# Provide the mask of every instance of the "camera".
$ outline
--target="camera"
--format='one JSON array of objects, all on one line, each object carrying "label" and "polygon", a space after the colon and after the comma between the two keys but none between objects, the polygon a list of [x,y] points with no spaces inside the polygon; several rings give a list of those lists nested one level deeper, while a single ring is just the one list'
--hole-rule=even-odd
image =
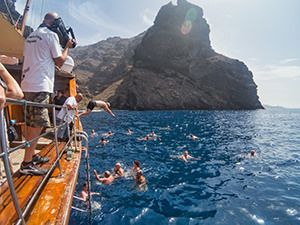
[{"label": "camera", "polygon": [[63,47],[61,48],[65,48],[66,45],[70,38],[69,35],[70,32],[72,39],[73,43],[73,47],[74,49],[76,45],[75,40],[75,36],[73,31],[71,27],[68,27],[66,28],[61,18],[60,17],[56,19],[55,19],[53,23],[50,28],[53,32],[57,33],[57,34],[59,38],[60,44]]}]

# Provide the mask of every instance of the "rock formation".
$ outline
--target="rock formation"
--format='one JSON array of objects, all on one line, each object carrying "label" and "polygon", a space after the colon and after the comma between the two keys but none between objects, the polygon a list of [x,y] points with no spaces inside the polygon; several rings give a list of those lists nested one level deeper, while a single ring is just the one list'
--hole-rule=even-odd
[{"label": "rock formation", "polygon": [[263,108],[257,97],[257,87],[253,80],[253,76],[244,63],[217,53],[211,47],[209,37],[209,26],[203,16],[203,9],[184,0],[178,0],[177,5],[170,3],[162,7],[158,13],[153,25],[146,32],[131,39],[111,38],[86,47],[80,47],[71,52],[76,64],[75,71],[78,76],[82,92],[95,99],[101,98],[110,101],[114,109],[142,110],[173,110],[196,109],[214,110],[233,109],[259,109]]}]

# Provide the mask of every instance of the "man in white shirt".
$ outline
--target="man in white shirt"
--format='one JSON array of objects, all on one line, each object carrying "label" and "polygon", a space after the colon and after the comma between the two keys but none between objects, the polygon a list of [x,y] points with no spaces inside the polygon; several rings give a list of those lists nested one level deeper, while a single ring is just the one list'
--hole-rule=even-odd
[{"label": "man in white shirt", "polygon": [[[50,93],[53,92],[54,81],[55,65],[61,67],[66,60],[69,48],[72,48],[73,43],[70,39],[62,53],[60,45],[58,35],[49,29],[49,28],[58,17],[58,15],[54,12],[50,12],[45,15],[43,23],[39,26],[37,30],[30,34],[27,38],[25,42],[23,55],[24,57],[21,86],[23,92],[26,100],[42,103],[49,103]],[[27,115],[26,119],[28,139],[29,141],[39,136],[44,127],[49,127],[50,123],[47,108],[27,106]],[[35,141],[30,143],[30,146],[25,148],[25,153],[24,160],[21,164],[20,172],[23,174],[36,175],[44,175],[48,170],[35,166],[35,164],[44,163],[49,161],[49,157],[42,157],[37,154],[34,155],[38,140]]]},{"label": "man in white shirt", "polygon": [[77,104],[83,99],[83,95],[80,93],[79,93],[74,97],[70,97],[65,101],[66,102],[62,105],[67,107],[67,110],[66,108],[62,108],[58,114],[57,117],[57,124],[59,125],[61,121],[62,120],[68,123],[58,129],[58,138],[68,137],[67,136],[67,127],[72,121],[75,115],[75,111],[77,110]]}]

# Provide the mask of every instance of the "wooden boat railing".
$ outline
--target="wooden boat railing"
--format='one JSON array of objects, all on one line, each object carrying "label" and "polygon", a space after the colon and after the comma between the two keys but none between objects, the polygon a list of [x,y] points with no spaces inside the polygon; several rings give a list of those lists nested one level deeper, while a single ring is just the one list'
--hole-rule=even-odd
[{"label": "wooden boat railing", "polygon": [[[25,116],[25,142],[9,150],[6,148],[7,144],[5,124],[4,110],[1,110],[0,115],[0,141],[2,152],[0,154],[0,158],[3,158],[4,166],[8,184],[11,195],[13,200],[14,206],[18,216],[18,220],[16,224],[21,224],[26,225],[25,219],[24,219],[32,205],[35,201],[38,195],[45,183],[48,179],[57,165],[59,167],[60,177],[63,177],[60,161],[61,157],[65,150],[71,143],[74,138],[75,144],[75,148],[77,148],[77,137],[81,137],[85,139],[86,143],[86,152],[85,156],[87,163],[86,162],[87,176],[87,180],[89,193],[89,199],[91,201],[90,194],[90,180],[89,167],[88,158],[89,160],[88,151],[88,135],[83,131],[76,130],[76,126],[73,126],[74,131],[72,136],[70,136],[70,130],[68,124],[67,127],[67,131],[69,140],[60,153],[58,149],[58,143],[57,132],[60,127],[64,126],[68,123],[63,121],[66,115],[67,109],[59,125],[56,125],[55,108],[65,108],[61,106],[50,104],[44,104],[22,100],[17,100],[8,98],[5,100],[9,103],[15,104],[24,105],[25,109],[24,112]],[[9,154],[28,145],[32,142],[52,132],[54,131],[54,139],[56,147],[56,158],[54,162],[41,182],[28,203],[27,203],[26,207],[22,212],[16,193],[14,186],[9,164]],[[31,140],[27,141],[26,110],[26,106],[31,106],[52,108],[53,112],[53,127],[46,132]],[[90,223],[91,213],[91,203],[89,200],[89,223]],[[75,116],[73,119],[74,124],[76,124],[76,119],[79,124],[79,117]]]}]

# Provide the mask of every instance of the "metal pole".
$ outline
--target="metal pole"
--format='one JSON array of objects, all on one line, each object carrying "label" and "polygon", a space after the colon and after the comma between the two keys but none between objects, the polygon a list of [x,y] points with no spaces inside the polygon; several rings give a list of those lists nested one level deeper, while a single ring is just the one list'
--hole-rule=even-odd
[{"label": "metal pole", "polygon": [[[57,159],[59,156],[58,143],[57,136],[56,121],[55,108],[54,106],[53,109],[53,123],[54,129],[55,139],[55,143],[56,147]],[[58,164],[58,168],[59,166],[60,173],[59,177],[66,177],[64,176],[66,175],[62,174],[62,170],[60,160],[59,158]]]},{"label": "metal pole", "polygon": [[23,35],[25,27],[26,18],[29,10],[31,0],[27,0],[26,6],[25,6],[22,20],[21,27],[21,34]]},{"label": "metal pole", "polygon": [[74,122],[73,126],[74,138],[75,142],[74,140],[75,144],[75,150],[77,153],[77,142],[76,127],[76,117],[75,115],[73,120]]},{"label": "metal pole", "polygon": [[7,146],[6,134],[5,133],[6,131],[5,126],[3,108],[1,111],[0,118],[0,122],[1,138],[0,140],[1,144],[1,148],[5,153],[3,161],[4,163],[5,171],[7,178],[8,183],[10,191],[12,195],[15,208],[19,217],[19,220],[20,218],[23,225],[25,225],[26,224],[23,216],[21,210],[16,194],[13,182],[9,164],[9,160],[6,146]]}]

